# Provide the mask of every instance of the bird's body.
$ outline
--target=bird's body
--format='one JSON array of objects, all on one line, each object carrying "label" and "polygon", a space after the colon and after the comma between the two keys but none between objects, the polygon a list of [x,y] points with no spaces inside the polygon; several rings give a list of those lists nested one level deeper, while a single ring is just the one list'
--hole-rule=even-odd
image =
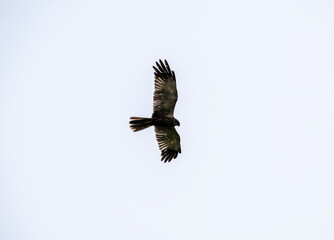
[{"label": "bird's body", "polygon": [[173,117],[161,117],[157,116],[159,117],[152,117],[153,124],[154,126],[169,127],[173,127],[178,125],[178,120]]},{"label": "bird's body", "polygon": [[178,153],[181,153],[180,138],[174,126],[180,126],[179,122],[173,115],[176,102],[178,97],[177,92],[175,75],[174,71],[171,71],[167,61],[165,59],[165,64],[159,59],[160,64],[156,61],[157,69],[154,65],[155,74],[155,89],[153,101],[153,113],[151,118],[133,117],[130,118],[130,128],[136,132],[147,128],[151,126],[155,127],[156,137],[162,156],[161,161],[168,162],[177,157]]}]

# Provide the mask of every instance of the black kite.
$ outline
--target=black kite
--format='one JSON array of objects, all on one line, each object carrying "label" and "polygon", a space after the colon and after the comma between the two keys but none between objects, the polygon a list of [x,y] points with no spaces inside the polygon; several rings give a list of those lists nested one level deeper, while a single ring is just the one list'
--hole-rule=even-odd
[{"label": "black kite", "polygon": [[156,62],[157,67],[153,66],[155,78],[155,88],[153,102],[153,113],[151,118],[134,117],[130,117],[130,128],[135,132],[145,129],[151,126],[155,127],[156,138],[161,152],[161,161],[166,162],[170,162],[173,158],[175,159],[181,151],[180,138],[174,126],[180,126],[179,122],[173,115],[178,96],[176,86],[176,80],[174,71],[171,71],[167,61],[163,63],[160,59],[159,62]]}]

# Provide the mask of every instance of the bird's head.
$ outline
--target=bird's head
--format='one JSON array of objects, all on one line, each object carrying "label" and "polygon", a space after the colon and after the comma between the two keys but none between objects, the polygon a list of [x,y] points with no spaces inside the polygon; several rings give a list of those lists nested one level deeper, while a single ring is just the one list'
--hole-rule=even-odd
[{"label": "bird's head", "polygon": [[180,122],[176,119],[174,117],[174,126],[180,126]]}]

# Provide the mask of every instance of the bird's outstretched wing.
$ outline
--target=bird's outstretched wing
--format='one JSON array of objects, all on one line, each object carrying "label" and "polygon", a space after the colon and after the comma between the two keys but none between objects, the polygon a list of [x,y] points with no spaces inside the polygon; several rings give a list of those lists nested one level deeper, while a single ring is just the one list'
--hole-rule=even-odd
[{"label": "bird's outstretched wing", "polygon": [[163,63],[160,59],[159,62],[160,63],[156,62],[157,67],[153,66],[154,70],[155,78],[155,86],[153,106],[153,116],[164,116],[173,117],[175,105],[177,101],[178,96],[177,94],[175,74],[170,68],[167,61]]},{"label": "bird's outstretched wing", "polygon": [[174,157],[174,159],[177,157],[178,153],[181,153],[180,138],[179,134],[177,132],[174,127],[165,127],[155,126],[155,130],[157,142],[158,142],[159,148],[161,151],[161,161],[166,162],[170,162]]}]

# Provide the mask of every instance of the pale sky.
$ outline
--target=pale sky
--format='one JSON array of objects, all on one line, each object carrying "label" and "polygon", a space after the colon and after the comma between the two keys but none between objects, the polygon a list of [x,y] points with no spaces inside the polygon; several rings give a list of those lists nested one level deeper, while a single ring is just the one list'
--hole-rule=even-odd
[{"label": "pale sky", "polygon": [[[246,240],[330,240],[334,239],[334,6],[331,0],[283,1],[244,0],[232,1],[60,1],[14,1],[0,2],[0,240],[71,240],[75,239],[160,240],[211,239]],[[137,133],[131,132],[128,122],[130,116],[151,116],[153,103],[153,63],[160,58],[167,59],[176,76],[179,96],[174,115],[182,125],[176,128],[181,137],[182,154],[170,163],[162,163],[153,128]]]}]

